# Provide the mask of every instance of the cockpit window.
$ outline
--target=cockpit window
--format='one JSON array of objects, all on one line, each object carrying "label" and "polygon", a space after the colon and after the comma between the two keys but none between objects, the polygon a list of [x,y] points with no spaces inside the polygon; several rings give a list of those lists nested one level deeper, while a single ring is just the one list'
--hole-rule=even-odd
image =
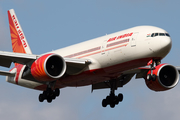
[{"label": "cockpit window", "polygon": [[167,33],[165,33],[165,35],[170,37],[171,36]]},{"label": "cockpit window", "polygon": [[165,36],[165,33],[159,33],[159,36]]},{"label": "cockpit window", "polygon": [[151,37],[154,37],[154,33],[153,34],[152,32]]},{"label": "cockpit window", "polygon": [[170,37],[171,36],[167,33],[153,33],[152,32],[151,37],[162,36],[166,36]]},{"label": "cockpit window", "polygon": [[157,34],[156,32],[154,36],[158,36],[158,32]]}]

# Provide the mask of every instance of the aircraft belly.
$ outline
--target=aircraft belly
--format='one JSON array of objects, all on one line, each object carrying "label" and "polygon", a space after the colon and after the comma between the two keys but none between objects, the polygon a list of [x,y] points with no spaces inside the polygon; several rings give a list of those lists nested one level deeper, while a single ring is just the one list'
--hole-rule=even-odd
[{"label": "aircraft belly", "polygon": [[142,58],[144,59],[139,59],[126,62],[111,66],[99,69],[95,69],[87,71],[84,72],[78,75],[68,76],[65,77],[58,80],[57,84],[60,84],[66,86],[73,86],[75,87],[89,85],[105,81],[107,81],[113,78],[117,78],[122,72],[131,69],[136,68],[140,66],[145,66],[149,60],[152,58]]}]

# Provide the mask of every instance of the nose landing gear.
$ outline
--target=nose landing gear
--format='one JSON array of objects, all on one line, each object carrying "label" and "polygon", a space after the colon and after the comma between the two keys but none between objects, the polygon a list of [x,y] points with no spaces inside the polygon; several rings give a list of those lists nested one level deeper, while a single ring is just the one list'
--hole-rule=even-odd
[{"label": "nose landing gear", "polygon": [[157,75],[153,74],[153,69],[154,71],[155,67],[161,64],[161,60],[152,60],[152,63],[150,65],[151,69],[151,73],[147,75],[146,79],[149,81],[152,81],[150,80],[155,81],[156,80],[156,76]]}]

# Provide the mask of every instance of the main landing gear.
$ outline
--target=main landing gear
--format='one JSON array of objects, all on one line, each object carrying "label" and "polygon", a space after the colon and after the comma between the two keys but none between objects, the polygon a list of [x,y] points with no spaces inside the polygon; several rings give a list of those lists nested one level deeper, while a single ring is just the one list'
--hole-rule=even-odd
[{"label": "main landing gear", "polygon": [[120,101],[121,103],[123,99],[123,94],[119,93],[117,97],[115,94],[115,90],[117,90],[117,83],[116,85],[117,81],[118,80],[113,80],[111,81],[110,82],[110,89],[111,87],[110,95],[106,97],[106,98],[102,100],[102,106],[105,107],[108,105],[110,105],[111,108],[114,108],[116,104],[117,105],[118,105]]},{"label": "main landing gear", "polygon": [[57,87],[55,90],[53,90],[49,87],[46,87],[48,88],[44,91],[43,92],[43,93],[39,95],[39,101],[42,102],[45,100],[47,100],[48,103],[51,103],[52,101],[53,100],[60,95],[60,91]]},{"label": "main landing gear", "polygon": [[102,104],[103,107],[107,107],[105,106],[110,105],[111,108],[114,108],[116,104],[117,105],[118,105],[120,101],[121,103],[123,99],[123,94],[120,93],[120,95],[119,93],[117,97],[114,93],[111,92],[109,96],[106,97],[106,99],[103,99]]}]

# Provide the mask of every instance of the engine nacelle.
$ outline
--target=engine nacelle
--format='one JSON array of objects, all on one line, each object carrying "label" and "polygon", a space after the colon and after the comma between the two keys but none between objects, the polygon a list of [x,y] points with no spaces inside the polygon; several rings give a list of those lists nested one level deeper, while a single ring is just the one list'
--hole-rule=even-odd
[{"label": "engine nacelle", "polygon": [[[154,76],[154,80],[147,80],[147,77],[145,79],[146,83],[146,85],[147,85],[149,89],[156,91],[164,91],[172,88],[176,86],[179,80],[179,73],[177,69],[173,66],[168,64],[161,64],[157,66],[156,66],[154,70],[152,72]],[[148,77],[149,74],[151,74],[151,70],[149,70],[147,74]]]},{"label": "engine nacelle", "polygon": [[66,70],[66,64],[63,58],[60,56],[59,55],[50,53],[51,54],[47,54],[42,56],[35,61],[33,63],[31,67],[31,73],[34,78],[39,81],[53,81],[57,79],[58,79],[63,76]]}]

